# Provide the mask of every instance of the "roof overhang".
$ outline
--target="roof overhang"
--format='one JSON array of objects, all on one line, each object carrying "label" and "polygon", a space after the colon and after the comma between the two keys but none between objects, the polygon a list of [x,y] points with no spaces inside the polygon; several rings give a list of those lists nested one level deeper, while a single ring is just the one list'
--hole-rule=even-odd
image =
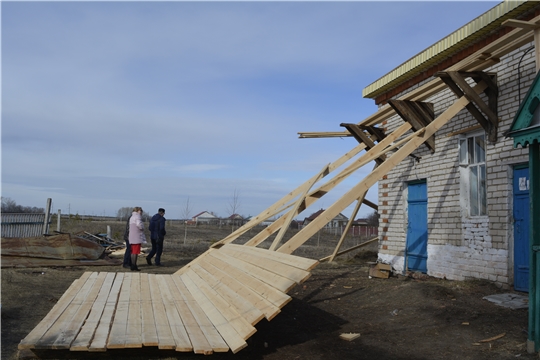
[{"label": "roof overhang", "polygon": [[504,21],[513,18],[517,18],[539,4],[535,1],[505,1],[496,6],[473,20],[454,32],[410,59],[363,89],[362,95],[366,98],[375,98],[393,88],[409,80],[473,44],[501,27]]}]

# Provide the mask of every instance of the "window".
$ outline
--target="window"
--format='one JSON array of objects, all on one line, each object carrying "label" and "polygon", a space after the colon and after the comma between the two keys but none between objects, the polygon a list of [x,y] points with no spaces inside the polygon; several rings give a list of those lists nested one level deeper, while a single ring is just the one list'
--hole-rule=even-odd
[{"label": "window", "polygon": [[485,153],[485,135],[483,134],[460,139],[459,159],[462,170],[462,178],[467,185],[469,215],[472,216],[486,215],[486,176]]}]

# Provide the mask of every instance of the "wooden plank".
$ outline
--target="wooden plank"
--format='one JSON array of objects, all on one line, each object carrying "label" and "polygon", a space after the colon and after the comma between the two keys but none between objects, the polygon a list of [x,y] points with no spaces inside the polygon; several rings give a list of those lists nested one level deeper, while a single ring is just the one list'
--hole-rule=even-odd
[{"label": "wooden plank", "polygon": [[82,327],[80,332],[70,346],[70,351],[88,351],[91,341],[94,336],[105,307],[109,293],[113,284],[116,273],[102,273],[106,276],[95,302],[93,304],[89,315]]},{"label": "wooden plank", "polygon": [[83,299],[81,304],[70,321],[65,324],[53,345],[53,349],[69,349],[72,343],[84,324],[89,314],[93,304],[97,297],[106,277],[106,273],[96,273],[97,275],[96,279],[86,297]]},{"label": "wooden plank", "polygon": [[141,280],[140,287],[141,285],[141,320],[142,334],[141,332],[143,346],[158,346],[158,340],[155,320],[154,317],[154,313],[150,291],[149,278],[147,273],[140,274]]},{"label": "wooden plank", "polygon": [[[174,300],[174,304],[180,316],[190,340],[194,353],[208,355],[213,353],[213,349],[198,324],[190,309],[171,276],[164,276],[163,279],[167,285],[165,285],[170,291],[171,295]],[[228,351],[228,347],[226,345],[224,351]]]},{"label": "wooden plank", "polygon": [[296,214],[302,211],[305,209],[305,205],[302,207],[301,205],[304,203],[306,195],[315,183],[325,176],[329,173],[329,168],[330,164],[325,165],[321,171],[309,180],[300,187],[300,193],[297,200],[292,207],[292,208],[287,211],[287,213],[282,216],[283,220],[283,224],[279,232],[276,236],[270,247],[270,250],[274,250],[281,241],[286,232],[290,226],[290,224]]},{"label": "wooden plank", "polygon": [[[376,237],[363,243],[352,247],[345,250],[341,251],[336,254],[338,256],[355,250],[366,245],[379,240],[379,239],[380,238]],[[332,255],[330,255],[319,259],[320,262],[324,261],[329,260],[331,261]]]},{"label": "wooden plank", "polygon": [[277,261],[306,271],[310,271],[319,264],[319,261],[313,259],[305,258],[298,256],[285,254],[277,252],[250,246],[246,246],[235,244],[228,244],[223,247],[227,247],[235,249],[240,249],[241,247],[242,251],[251,253]]},{"label": "wooden plank", "polygon": [[[380,166],[374,170],[327,209],[325,210],[326,218],[320,216],[305,227],[276,251],[290,254],[303,244],[321,228],[326,224],[328,218],[333,218],[336,216],[365,192],[385,174],[386,174],[438,130],[467,105],[469,101],[466,97],[462,97],[449,107],[429,125],[424,128],[421,135],[413,138],[406,144],[391,156]],[[484,90],[487,86],[483,81],[474,88],[475,91],[480,92]],[[374,147],[370,152],[376,149]]]},{"label": "wooden plank", "polygon": [[129,310],[129,301],[131,290],[131,281],[133,274],[131,273],[125,273],[117,302],[113,320],[110,331],[107,343],[107,349],[121,349],[125,347]]},{"label": "wooden plank", "polygon": [[216,251],[218,252],[211,253],[211,255],[225,261],[230,264],[246,273],[248,273],[252,276],[285,293],[292,289],[296,285],[295,281],[262,268],[231,256],[225,252],[221,251]]},{"label": "wooden plank", "polygon": [[141,291],[140,280],[140,273],[133,273],[131,276],[130,293],[128,303],[128,313],[125,342],[125,348],[142,348],[142,331],[141,308],[141,302],[140,295]]},{"label": "wooden plank", "polygon": [[173,336],[163,301],[163,297],[160,288],[157,283],[156,274],[149,274],[149,281],[152,303],[158,338],[158,349],[170,349],[172,350],[176,348],[176,343]]},{"label": "wooden plank", "polygon": [[247,344],[242,336],[238,334],[234,327],[230,323],[216,307],[199,288],[198,284],[195,283],[188,274],[190,274],[191,270],[181,275],[180,275],[184,284],[191,294],[196,300],[221,336],[225,341],[233,353],[235,353],[247,346]]},{"label": "wooden plank", "polygon": [[264,318],[264,314],[256,307],[226,285],[216,278],[209,272],[202,268],[200,263],[192,267],[192,271],[198,275],[203,280],[227,302],[234,307],[234,308],[249,324],[254,325]]},{"label": "wooden plank", "polygon": [[106,351],[106,346],[112,322],[120,292],[124,278],[124,273],[117,273],[114,279],[114,281],[107,298],[104,310],[90,345],[88,351],[93,352],[102,352]]},{"label": "wooden plank", "polygon": [[63,329],[67,326],[80,307],[94,283],[97,277],[97,273],[91,273],[81,289],[66,308],[62,314],[35,345],[35,349],[54,349],[54,343],[62,333]]},{"label": "wooden plank", "polygon": [[172,295],[164,278],[171,275],[156,275],[157,283],[160,289],[166,314],[168,319],[172,335],[176,344],[175,350],[178,351],[185,352],[192,351],[193,347],[187,333],[180,315],[179,314]]},{"label": "wooden plank", "polygon": [[265,257],[259,254],[244,252],[242,247],[240,248],[223,247],[220,251],[229,255],[237,259],[253,265],[257,267],[265,270],[271,273],[291,280],[298,284],[302,283],[310,277],[312,273]]},{"label": "wooden plank", "polygon": [[75,280],[49,312],[41,321],[18,345],[18,349],[31,349],[35,347],[35,343],[39,340],[61,315],[74,298],[89,277],[92,272],[85,272],[80,278]]},{"label": "wooden plank", "polygon": [[[245,286],[234,278],[230,276],[225,272],[203,259],[199,264],[203,268],[228,287],[260,310],[269,321],[273,318],[280,312],[280,308],[276,306],[251,288]],[[232,245],[230,243],[226,246]]]},{"label": "wooden plank", "polygon": [[199,328],[204,335],[214,352],[226,352],[230,349],[226,343],[198,303],[197,301],[186,287],[181,277],[177,275],[170,276],[171,277],[181,297],[190,311]]},{"label": "wooden plank", "polygon": [[236,260],[225,254],[220,254],[223,256],[217,256],[218,252],[211,252],[206,260],[213,265],[231,276],[244,285],[248,287],[279,308],[281,308],[287,303],[293,299],[290,296],[253,276],[251,273],[243,271],[235,266]]},{"label": "wooden plank", "polygon": [[228,322],[235,330],[237,334],[245,340],[255,333],[256,329],[230,304],[195,272],[192,270],[186,273],[186,274],[206,297]]}]

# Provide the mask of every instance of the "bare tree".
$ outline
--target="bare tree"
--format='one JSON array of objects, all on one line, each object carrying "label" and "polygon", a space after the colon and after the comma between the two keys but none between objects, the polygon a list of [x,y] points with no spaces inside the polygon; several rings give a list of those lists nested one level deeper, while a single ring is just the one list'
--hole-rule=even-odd
[{"label": "bare tree", "polygon": [[191,211],[192,211],[190,203],[190,198],[188,197],[186,201],[185,206],[182,210],[182,217],[184,220],[184,245],[186,244],[187,236],[187,222],[191,215]]},{"label": "bare tree", "polygon": [[1,197],[1,212],[4,213],[43,213],[46,211],[42,208],[27,206],[18,205],[14,200],[8,197]]},{"label": "bare tree", "polygon": [[118,220],[126,220],[131,216],[133,208],[129,207],[121,207],[117,212],[117,216]]},{"label": "bare tree", "polygon": [[227,208],[229,215],[230,213],[230,218],[232,226],[232,228],[231,232],[233,232],[237,214],[240,207],[239,193],[235,187],[230,203],[229,201],[229,203]]},{"label": "bare tree", "polygon": [[379,215],[377,211],[374,211],[368,215],[366,219],[369,226],[378,227],[379,225]]}]

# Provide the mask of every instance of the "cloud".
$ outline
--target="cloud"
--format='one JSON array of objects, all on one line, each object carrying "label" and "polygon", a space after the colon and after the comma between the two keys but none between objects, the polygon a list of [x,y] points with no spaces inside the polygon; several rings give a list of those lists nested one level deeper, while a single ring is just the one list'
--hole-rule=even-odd
[{"label": "cloud", "polygon": [[[112,215],[122,206],[169,207],[177,217],[187,196],[198,210],[214,211],[223,215],[235,188],[241,191],[243,214],[255,215],[356,145],[353,139],[298,139],[298,131],[340,131],[341,122],[358,122],[377,110],[372,100],[360,98],[363,87],[496,3],[473,2],[464,7],[435,2],[3,2],[2,16],[2,193],[23,205],[38,206],[50,196],[59,208]],[[343,192],[360,180],[355,177],[339,188]],[[331,194],[322,200],[326,208],[339,196]]]}]

